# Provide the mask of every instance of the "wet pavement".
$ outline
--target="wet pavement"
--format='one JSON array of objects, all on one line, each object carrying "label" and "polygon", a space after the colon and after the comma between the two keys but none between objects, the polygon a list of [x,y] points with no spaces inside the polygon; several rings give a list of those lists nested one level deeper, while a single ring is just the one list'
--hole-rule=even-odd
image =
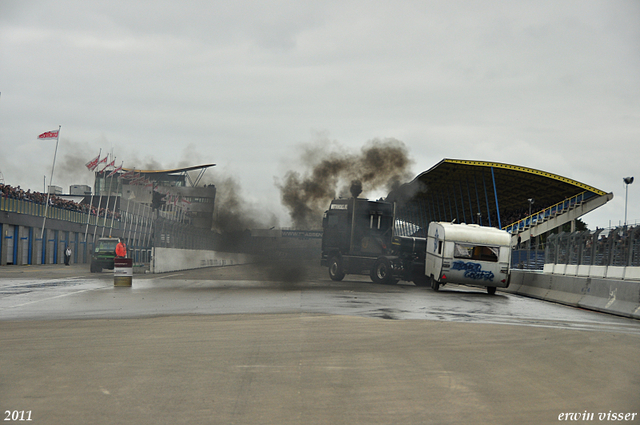
[{"label": "wet pavement", "polygon": [[447,285],[438,292],[404,283],[395,286],[375,285],[365,276],[347,276],[343,282],[331,282],[325,270],[312,264],[280,264],[210,268],[157,275],[134,274],[132,287],[113,287],[113,272],[91,274],[86,266],[0,267],[0,412],[28,412],[34,424],[267,424],[553,424],[564,413],[622,413],[640,424],[640,321],[497,292],[493,297],[480,289]]},{"label": "wet pavement", "polygon": [[258,264],[211,268],[162,274],[135,274],[132,287],[114,287],[112,271],[92,274],[83,266],[71,266],[60,270],[60,266],[47,266],[50,270],[33,268],[0,269],[0,320],[14,320],[35,319],[39,320],[155,317],[168,315],[213,314],[289,313],[332,314],[400,320],[428,320],[517,325],[630,333],[640,335],[640,321],[565,306],[501,292],[491,297],[480,288],[452,285],[444,286],[437,292],[405,282],[391,286],[374,284],[365,276],[348,275],[342,282],[330,281],[324,268],[310,265],[279,275],[269,268]]}]

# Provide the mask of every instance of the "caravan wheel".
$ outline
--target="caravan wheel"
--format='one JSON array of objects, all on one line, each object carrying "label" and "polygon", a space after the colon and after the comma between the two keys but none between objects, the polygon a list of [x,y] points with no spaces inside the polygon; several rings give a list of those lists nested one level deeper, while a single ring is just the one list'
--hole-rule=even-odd
[{"label": "caravan wheel", "polygon": [[430,277],[431,283],[431,287],[434,291],[438,291],[440,287],[440,283],[438,281],[437,282],[433,276]]}]

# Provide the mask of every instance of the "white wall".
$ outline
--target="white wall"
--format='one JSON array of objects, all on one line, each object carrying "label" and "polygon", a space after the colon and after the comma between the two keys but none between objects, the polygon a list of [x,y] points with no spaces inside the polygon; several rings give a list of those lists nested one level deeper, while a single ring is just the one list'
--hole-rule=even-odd
[{"label": "white wall", "polygon": [[204,250],[197,250],[166,248],[152,248],[152,257],[150,267],[151,273],[161,273],[182,270],[210,267],[244,264],[252,261],[252,257],[246,254],[221,252]]}]

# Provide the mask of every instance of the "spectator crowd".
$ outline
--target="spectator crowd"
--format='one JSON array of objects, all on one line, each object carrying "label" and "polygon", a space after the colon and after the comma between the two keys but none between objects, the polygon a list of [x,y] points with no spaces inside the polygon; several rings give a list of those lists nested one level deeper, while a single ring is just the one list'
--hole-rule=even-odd
[{"label": "spectator crowd", "polygon": [[[100,208],[99,212],[97,207],[84,203],[78,203],[74,201],[64,199],[53,194],[49,196],[49,206],[66,210],[90,214],[96,216],[109,218],[113,218],[120,221],[120,214],[116,211],[114,212],[106,208]],[[0,183],[0,188],[1,196],[5,198],[14,199],[45,205],[47,200],[47,194],[29,190],[25,191],[18,186],[16,187]]]}]

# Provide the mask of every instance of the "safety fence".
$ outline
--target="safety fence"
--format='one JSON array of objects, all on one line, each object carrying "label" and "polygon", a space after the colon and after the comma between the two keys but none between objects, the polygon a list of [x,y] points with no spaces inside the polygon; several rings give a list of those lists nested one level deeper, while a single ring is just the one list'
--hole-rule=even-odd
[{"label": "safety fence", "polygon": [[511,267],[515,269],[538,270],[543,270],[545,261],[545,251],[534,249],[529,250],[523,249],[512,249],[511,263]]},{"label": "safety fence", "polygon": [[606,266],[640,266],[640,226],[624,226],[608,229],[598,229],[594,231],[585,231],[569,233],[562,233],[550,235],[547,239],[545,254],[545,262],[556,264]]}]

